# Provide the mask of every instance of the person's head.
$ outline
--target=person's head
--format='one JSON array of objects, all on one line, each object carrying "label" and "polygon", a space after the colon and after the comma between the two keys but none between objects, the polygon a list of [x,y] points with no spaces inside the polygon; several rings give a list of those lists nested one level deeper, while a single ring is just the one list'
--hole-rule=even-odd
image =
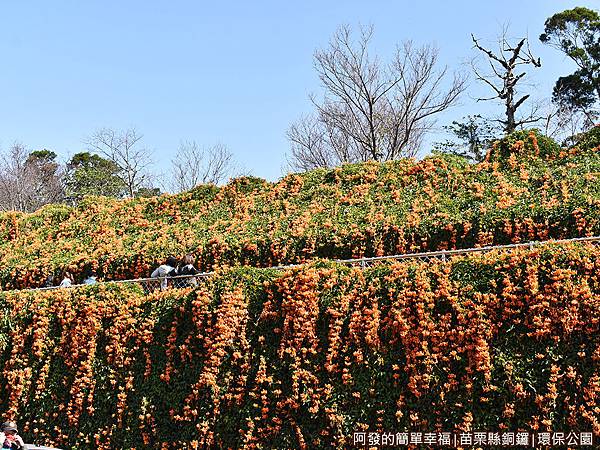
[{"label": "person's head", "polygon": [[7,421],[2,424],[1,429],[2,427],[2,432],[6,434],[7,435],[14,435],[18,433],[18,429],[16,423],[11,421]]},{"label": "person's head", "polygon": [[195,258],[190,254],[186,254],[188,255],[185,255],[182,261],[184,265],[194,264],[194,262]]},{"label": "person's head", "polygon": [[65,269],[63,278],[68,278],[69,280],[73,280],[73,277],[71,272],[67,270],[66,271]]},{"label": "person's head", "polygon": [[166,260],[165,265],[167,265],[173,267],[177,267],[178,263],[178,261],[175,257],[171,256],[169,256]]},{"label": "person's head", "polygon": [[96,270],[90,269],[89,268],[86,272],[86,278],[96,277],[97,275],[95,271]]}]

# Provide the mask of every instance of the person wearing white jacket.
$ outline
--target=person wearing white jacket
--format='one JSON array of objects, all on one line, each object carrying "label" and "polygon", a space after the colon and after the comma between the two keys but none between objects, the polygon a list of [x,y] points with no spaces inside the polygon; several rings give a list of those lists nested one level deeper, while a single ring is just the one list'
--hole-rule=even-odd
[{"label": "person wearing white jacket", "polygon": [[68,271],[65,271],[64,273],[64,277],[60,284],[59,283],[59,287],[71,287],[73,283],[73,278],[72,274]]},{"label": "person wearing white jacket", "polygon": [[167,281],[166,277],[171,276],[177,276],[177,270],[178,262],[176,258],[170,255],[165,262],[152,272],[151,277],[154,278],[161,278],[161,290],[165,290],[167,287]]}]

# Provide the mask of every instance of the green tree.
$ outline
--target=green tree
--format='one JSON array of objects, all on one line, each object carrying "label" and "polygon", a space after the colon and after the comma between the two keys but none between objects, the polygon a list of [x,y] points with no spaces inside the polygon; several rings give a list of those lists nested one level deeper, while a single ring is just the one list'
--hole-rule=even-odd
[{"label": "green tree", "polygon": [[35,210],[46,204],[58,203],[64,200],[64,171],[60,164],[56,161],[57,155],[55,152],[45,149],[41,150],[30,152],[25,161],[24,167],[28,184],[27,188],[29,200],[30,209]]},{"label": "green tree", "polygon": [[0,210],[12,210],[32,212],[47,204],[61,202],[64,198],[64,170],[56,161],[57,156],[53,151],[43,150],[29,152],[23,144],[15,143],[8,153],[0,155]]},{"label": "green tree", "polygon": [[161,192],[160,188],[152,187],[140,187],[134,194],[135,198],[144,197],[149,197],[160,196]]},{"label": "green tree", "polygon": [[115,163],[98,155],[87,152],[80,152],[73,156],[67,165],[66,188],[67,197],[75,201],[80,200],[83,196],[88,195],[115,197],[121,197],[125,195],[127,191],[126,186],[120,175],[120,169]]},{"label": "green tree", "polygon": [[33,151],[28,155],[27,161],[34,163],[49,164],[56,164],[55,161],[57,156],[55,152],[45,149],[41,150]]},{"label": "green tree", "polygon": [[45,149],[41,150],[30,152],[25,162],[25,166],[30,173],[33,185],[33,195],[38,197],[39,203],[43,204],[59,202],[62,198],[63,188],[62,170],[59,164],[56,160],[57,156],[55,152]]},{"label": "green tree", "polygon": [[594,108],[600,98],[600,15],[595,11],[581,6],[555,14],[545,21],[544,33],[540,35],[540,41],[561,51],[566,55],[577,65],[577,69],[574,73],[559,78],[556,82],[553,92],[553,101],[560,106],[571,110],[585,112],[590,122],[598,115]]},{"label": "green tree", "polygon": [[462,122],[454,121],[449,125],[443,127],[446,131],[452,135],[452,139],[434,144],[434,149],[446,153],[454,154],[465,157],[474,162],[479,162],[484,161],[487,151],[500,133],[499,127],[494,122],[479,115],[471,115],[464,118]]}]

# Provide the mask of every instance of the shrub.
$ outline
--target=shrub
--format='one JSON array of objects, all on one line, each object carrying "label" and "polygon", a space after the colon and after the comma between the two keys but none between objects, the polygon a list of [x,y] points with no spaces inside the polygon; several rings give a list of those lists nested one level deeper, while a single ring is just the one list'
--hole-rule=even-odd
[{"label": "shrub", "polygon": [[488,156],[488,161],[499,161],[504,163],[512,156],[520,160],[524,158],[553,158],[558,157],[561,151],[560,145],[551,138],[543,135],[536,129],[520,130],[514,132],[495,142]]},{"label": "shrub", "polygon": [[600,123],[586,132],[580,134],[576,136],[575,141],[575,145],[580,151],[584,151],[597,150],[600,146]]},{"label": "shrub", "polygon": [[[407,159],[382,163],[349,164],[332,169],[289,175],[274,183],[250,177],[238,178],[224,187],[208,186],[177,195],[123,200],[101,198],[87,199],[77,208],[49,206],[33,214],[0,213],[0,288],[5,289],[40,286],[48,275],[69,267],[79,281],[87,267],[95,267],[100,277],[113,280],[148,276],[167,255],[195,254],[200,270],[210,270],[222,264],[265,266],[297,263],[316,258],[346,258],[426,251],[600,234],[600,152],[585,152],[553,159],[526,157],[472,164],[458,157],[436,155],[417,161]],[[524,148],[534,148],[534,139],[521,136]]]}]

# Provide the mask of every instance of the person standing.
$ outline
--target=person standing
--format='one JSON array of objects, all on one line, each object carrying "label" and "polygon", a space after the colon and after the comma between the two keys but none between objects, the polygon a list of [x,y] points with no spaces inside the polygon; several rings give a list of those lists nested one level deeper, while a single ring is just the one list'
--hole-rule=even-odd
[{"label": "person standing", "polygon": [[59,287],[71,287],[73,283],[73,278],[72,274],[68,271],[66,271],[65,270],[63,279],[59,285]]},{"label": "person standing", "polygon": [[194,258],[192,254],[188,254],[184,256],[182,262],[182,266],[179,270],[178,275],[185,275],[189,277],[184,279],[182,285],[189,286],[197,286],[197,281],[195,277],[191,276],[196,275],[200,272],[194,267]]},{"label": "person standing", "polygon": [[160,284],[161,290],[165,290],[167,287],[167,276],[176,276],[177,274],[178,261],[174,256],[169,256],[166,260],[164,264],[161,265],[151,273],[151,278],[161,278]]}]

